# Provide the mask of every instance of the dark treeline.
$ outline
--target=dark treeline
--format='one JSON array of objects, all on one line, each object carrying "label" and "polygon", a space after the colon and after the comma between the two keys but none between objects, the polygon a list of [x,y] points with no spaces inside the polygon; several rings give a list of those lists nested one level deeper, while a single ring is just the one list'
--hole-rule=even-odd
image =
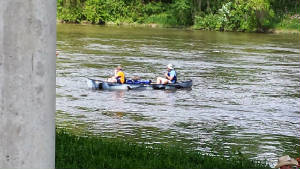
[{"label": "dark treeline", "polygon": [[[112,23],[116,24],[127,23],[156,24],[167,26],[192,26],[197,29],[201,29],[223,31],[236,31],[259,32],[264,32],[276,27],[278,27],[278,23],[282,22],[287,19],[295,19],[295,29],[299,29],[299,15],[294,15],[300,12],[300,0],[57,0],[57,15],[58,19],[65,22],[78,23],[85,21],[95,24],[101,24]],[[279,27],[289,27],[282,23]],[[284,24],[292,24],[289,21]]]}]

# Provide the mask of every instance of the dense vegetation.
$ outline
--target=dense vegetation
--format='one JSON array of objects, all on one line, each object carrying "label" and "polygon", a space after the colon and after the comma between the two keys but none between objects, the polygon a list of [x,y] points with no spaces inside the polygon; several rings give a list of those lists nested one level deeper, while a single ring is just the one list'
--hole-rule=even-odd
[{"label": "dense vegetation", "polygon": [[145,145],[138,144],[121,140],[97,137],[95,136],[81,137],[66,133],[65,130],[56,134],[56,169],[69,168],[122,168],[126,169],[133,168],[153,168],[157,169],[162,168],[221,168],[225,169],[228,168],[271,168],[264,163],[247,159],[242,154],[238,153],[232,154],[232,157],[202,155],[196,151],[186,151],[178,145],[155,145],[150,147]]},{"label": "dense vegetation", "polygon": [[300,0],[57,0],[57,18],[63,22],[80,23],[84,21],[95,24],[105,24],[109,23],[120,24],[127,23],[156,24],[167,26],[192,26],[196,29],[201,29],[223,31],[236,31],[259,32],[265,32],[275,28],[280,29],[295,29],[300,30]]}]

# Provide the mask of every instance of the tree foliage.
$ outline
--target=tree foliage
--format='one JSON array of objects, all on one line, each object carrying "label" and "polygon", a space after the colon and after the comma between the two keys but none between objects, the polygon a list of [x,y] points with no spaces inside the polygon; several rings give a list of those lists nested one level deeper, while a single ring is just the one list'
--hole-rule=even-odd
[{"label": "tree foliage", "polygon": [[[206,15],[202,17],[196,17],[195,25],[201,29],[219,30],[232,31],[258,31],[262,32],[265,31],[271,27],[271,22],[274,16],[274,12],[270,7],[270,3],[266,0],[235,0],[234,3],[230,2],[224,3],[220,9],[214,14]],[[214,26],[206,26],[206,21],[211,19],[215,20],[214,21]],[[210,19],[206,18],[209,17]]]},{"label": "tree foliage", "polygon": [[104,24],[109,22],[120,23],[125,22],[129,23],[133,22],[144,23],[155,23],[174,26],[185,26],[194,25],[195,28],[202,29],[224,31],[245,31],[252,32],[256,31],[263,32],[273,27],[275,23],[285,18],[289,15],[294,14],[300,11],[300,0],[57,0],[57,15],[58,19],[69,22],[79,23],[84,20],[96,24]]}]

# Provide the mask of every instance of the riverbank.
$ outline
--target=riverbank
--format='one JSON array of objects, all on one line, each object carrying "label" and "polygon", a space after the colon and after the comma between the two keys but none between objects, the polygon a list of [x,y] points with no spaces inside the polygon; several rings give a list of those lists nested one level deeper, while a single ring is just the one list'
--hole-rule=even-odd
[{"label": "riverbank", "polygon": [[280,23],[279,21],[275,26],[274,33],[295,33],[299,34],[300,32],[300,15],[298,14],[294,14],[296,15],[287,15],[280,19]]},{"label": "riverbank", "polygon": [[178,145],[155,145],[139,144],[118,139],[110,138],[103,138],[98,136],[88,135],[82,137],[71,134],[64,131],[56,132],[56,168],[60,169],[65,168],[122,168],[126,169],[133,168],[191,168],[255,168],[271,168],[263,162],[251,160],[246,158],[240,153],[236,153],[229,157],[225,157],[220,154],[218,157],[200,153],[197,151],[187,151]]},{"label": "riverbank", "polygon": [[[160,28],[174,28],[192,30],[206,30],[204,29],[200,29],[196,27],[192,26],[176,26],[166,25],[154,23],[147,24],[135,23],[120,22],[120,23],[109,22],[104,25],[106,26],[116,26],[141,27]],[[284,34],[300,34],[300,22],[299,21],[299,25],[297,25],[299,28],[299,29],[289,28],[278,26],[275,28],[271,29],[264,33]],[[71,23],[65,22],[61,20],[57,20],[57,23],[60,24],[75,24],[88,25],[86,24],[95,25],[87,21],[83,21],[79,23]],[[281,23],[277,24],[280,25],[280,24]],[[289,27],[291,26],[286,26]],[[212,31],[214,30],[209,30]]]}]

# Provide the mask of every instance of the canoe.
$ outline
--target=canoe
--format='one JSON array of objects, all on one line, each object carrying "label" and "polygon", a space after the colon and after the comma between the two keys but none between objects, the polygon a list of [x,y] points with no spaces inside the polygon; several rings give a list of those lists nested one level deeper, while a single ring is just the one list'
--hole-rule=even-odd
[{"label": "canoe", "polygon": [[192,80],[183,81],[172,84],[154,84],[148,81],[147,82],[143,81],[135,83],[123,83],[125,84],[113,83],[99,80],[91,79],[87,79],[87,82],[88,88],[96,90],[145,90],[149,89],[160,90],[165,90],[184,89],[191,88],[193,83],[192,84]]},{"label": "canoe", "polygon": [[164,89],[168,90],[179,89],[191,88],[193,83],[192,84],[192,80],[186,80],[188,81],[184,81],[170,84],[151,84],[152,88],[158,90]]}]

